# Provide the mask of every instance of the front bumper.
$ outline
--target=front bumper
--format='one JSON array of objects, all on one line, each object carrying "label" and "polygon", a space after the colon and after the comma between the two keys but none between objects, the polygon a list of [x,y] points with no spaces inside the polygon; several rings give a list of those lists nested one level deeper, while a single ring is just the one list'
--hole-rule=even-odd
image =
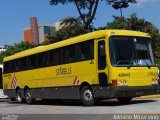
[{"label": "front bumper", "polygon": [[96,86],[92,86],[92,88],[94,92],[94,97],[97,98],[110,98],[125,97],[137,97],[141,96],[150,95],[158,94],[159,91],[158,86],[159,85],[153,85],[151,86],[140,86],[136,87],[132,86],[134,87],[128,86],[124,86],[114,87],[110,86],[104,87]]}]

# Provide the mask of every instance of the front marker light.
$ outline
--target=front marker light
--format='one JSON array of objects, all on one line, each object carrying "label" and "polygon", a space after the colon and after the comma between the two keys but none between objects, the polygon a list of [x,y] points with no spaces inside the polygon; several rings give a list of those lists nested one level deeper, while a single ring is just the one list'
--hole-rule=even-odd
[{"label": "front marker light", "polygon": [[158,84],[158,80],[156,79],[152,79],[152,84]]},{"label": "front marker light", "polygon": [[128,85],[126,80],[123,81],[124,86],[127,86]]},{"label": "front marker light", "polygon": [[127,81],[125,80],[118,80],[118,86],[127,86]]},{"label": "front marker light", "polygon": [[116,87],[117,86],[127,86],[128,85],[126,80],[112,80],[112,86]]},{"label": "front marker light", "polygon": [[118,86],[123,86],[123,81],[122,80],[118,80],[117,84],[118,82]]},{"label": "front marker light", "polygon": [[117,86],[117,80],[112,80],[112,86],[115,87]]}]

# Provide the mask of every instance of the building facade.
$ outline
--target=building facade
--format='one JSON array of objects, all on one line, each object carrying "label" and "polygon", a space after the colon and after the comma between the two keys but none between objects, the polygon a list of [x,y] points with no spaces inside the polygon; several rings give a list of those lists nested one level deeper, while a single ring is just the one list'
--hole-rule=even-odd
[{"label": "building facade", "polygon": [[50,39],[52,39],[54,36],[55,31],[59,30],[60,28],[60,22],[57,22],[52,25],[51,23],[51,25],[47,24],[42,24],[38,25],[37,20],[37,18],[33,17],[30,20],[30,27],[26,28],[23,29],[23,31],[24,41],[27,42],[35,44],[38,44]]},{"label": "building facade", "polygon": [[46,40],[48,40],[53,37],[53,36],[55,32],[56,31],[54,26],[50,25],[48,25],[42,24],[44,25],[39,25],[38,32],[39,30],[39,43],[41,43],[45,41]]},{"label": "building facade", "polygon": [[6,48],[4,46],[0,46],[0,53],[4,52],[5,50],[6,52]]}]

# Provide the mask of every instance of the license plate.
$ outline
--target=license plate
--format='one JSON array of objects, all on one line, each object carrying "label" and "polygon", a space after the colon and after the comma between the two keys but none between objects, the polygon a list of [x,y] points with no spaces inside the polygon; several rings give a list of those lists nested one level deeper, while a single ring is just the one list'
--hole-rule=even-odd
[{"label": "license plate", "polygon": [[145,93],[141,91],[138,92],[136,92],[136,95],[143,95]]}]

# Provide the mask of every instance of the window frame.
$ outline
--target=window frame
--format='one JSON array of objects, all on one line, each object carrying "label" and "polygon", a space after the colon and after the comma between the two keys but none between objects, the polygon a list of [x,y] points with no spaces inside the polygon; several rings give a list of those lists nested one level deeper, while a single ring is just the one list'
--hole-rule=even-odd
[{"label": "window frame", "polygon": [[[94,58],[94,39],[89,39],[91,40],[88,40],[80,42],[73,44],[68,45],[58,48],[53,49],[38,53],[23,57],[19,58],[9,61],[4,62],[4,74],[12,73],[14,72],[18,72],[22,71],[35,69],[47,67],[61,65],[65,64],[69,64],[77,62],[81,62],[91,60],[95,59]],[[78,46],[82,44],[86,44],[89,43],[90,55],[91,56],[84,58],[86,59],[79,59],[78,56]],[[76,58],[72,60],[72,59],[67,61],[63,61],[64,59],[64,51],[67,47],[71,48],[69,46],[75,46],[75,54],[77,55],[73,56]],[[45,63],[42,63],[42,65],[39,65],[38,62],[39,57],[40,53],[43,57],[42,53],[43,55],[44,53],[47,57],[46,65]],[[57,52],[57,53],[59,57],[56,61],[56,62],[51,63],[51,55],[49,55],[53,52]],[[14,65],[14,61],[18,62],[18,70],[11,69],[12,67],[10,66]],[[20,60],[25,59],[26,59],[27,63],[27,66],[23,68],[22,66],[21,68],[22,61]],[[36,60],[32,62],[34,63],[31,63],[31,60]],[[11,64],[7,66],[9,66],[8,68],[6,65],[6,64]],[[42,62],[44,62],[44,59],[42,58],[43,59]],[[54,61],[54,57],[53,56],[53,61]],[[69,57],[73,58],[72,56]],[[9,69],[6,69],[7,68]]]}]

